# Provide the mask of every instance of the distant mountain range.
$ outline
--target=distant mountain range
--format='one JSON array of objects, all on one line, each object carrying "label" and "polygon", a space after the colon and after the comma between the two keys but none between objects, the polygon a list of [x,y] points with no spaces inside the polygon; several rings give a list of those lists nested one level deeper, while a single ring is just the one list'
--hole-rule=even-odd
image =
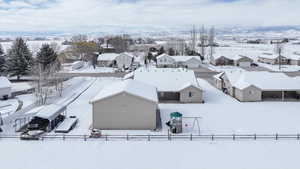
[{"label": "distant mountain range", "polygon": [[[68,37],[77,34],[81,33],[83,34],[87,34],[91,36],[101,36],[117,34],[128,34],[134,36],[166,37],[173,36],[185,36],[190,34],[191,26],[166,28],[167,27],[143,26],[139,27],[127,26],[120,26],[107,25],[99,27],[95,30],[87,32],[88,31],[80,32],[71,32],[59,31],[37,32],[26,31],[20,32],[0,31],[0,38],[9,37],[25,36],[26,37]],[[279,36],[290,37],[290,36],[295,37],[300,37],[300,26],[279,26],[257,27],[240,27],[237,26],[233,27],[217,27],[216,31],[218,35],[241,36],[254,36],[275,37]]]}]

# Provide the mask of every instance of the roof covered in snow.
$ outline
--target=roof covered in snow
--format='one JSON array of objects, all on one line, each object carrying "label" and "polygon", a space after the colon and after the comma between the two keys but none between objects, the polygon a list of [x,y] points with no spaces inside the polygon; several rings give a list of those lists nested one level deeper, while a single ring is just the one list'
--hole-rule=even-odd
[{"label": "roof covered in snow", "polygon": [[141,69],[137,69],[134,73],[134,79],[157,87],[158,91],[179,91],[183,89],[185,87],[187,87],[187,84],[191,85],[200,89],[194,73],[194,71],[186,69],[180,68],[175,69],[173,68],[139,68]]},{"label": "roof covered in snow", "polygon": [[243,71],[227,71],[229,72],[225,72],[226,77],[228,78],[231,84],[235,87],[239,89],[243,89],[248,87],[250,86],[254,86],[261,89],[261,90],[268,91],[279,91],[284,90],[289,91],[300,90],[300,86],[297,80],[288,76],[283,73],[275,73],[259,71],[258,72],[252,71],[253,72]]},{"label": "roof covered in snow", "polygon": [[113,53],[106,53],[99,55],[97,60],[100,61],[112,61],[116,59],[116,57],[120,55],[121,54]]},{"label": "roof covered in snow", "polygon": [[11,88],[12,84],[11,83],[6,77],[2,76],[0,76],[0,88]]},{"label": "roof covered in snow", "polygon": [[[262,58],[271,59],[277,59],[279,56],[277,54],[269,53],[263,53],[258,57]],[[284,57],[283,55],[282,57]]]},{"label": "roof covered in snow", "polygon": [[55,119],[58,115],[62,113],[66,110],[66,106],[61,105],[51,104],[52,105],[48,105],[40,109],[36,115],[35,116],[35,117],[39,117],[41,118],[50,120],[50,121]]},{"label": "roof covered in snow", "polygon": [[170,56],[177,62],[185,62],[189,60],[194,59],[198,60],[200,63],[201,61],[199,56]]},{"label": "roof covered in snow", "polygon": [[149,100],[149,101],[158,102],[157,90],[156,87],[140,82],[130,79],[122,81],[119,82],[116,82],[102,89],[90,102],[91,103],[96,102],[115,95],[125,92],[129,94],[143,98]]}]

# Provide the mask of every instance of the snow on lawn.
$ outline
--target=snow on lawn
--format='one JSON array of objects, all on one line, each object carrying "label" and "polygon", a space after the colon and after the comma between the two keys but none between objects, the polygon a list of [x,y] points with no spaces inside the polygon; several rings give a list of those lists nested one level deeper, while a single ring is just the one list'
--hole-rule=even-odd
[{"label": "snow on lawn", "polygon": [[94,84],[81,95],[78,99],[68,106],[67,111],[67,115],[70,116],[76,116],[79,120],[77,125],[74,130],[69,133],[70,134],[89,134],[89,129],[91,125],[92,121],[92,105],[89,104],[89,102],[94,96],[98,94],[98,93],[105,85],[109,85],[114,82],[119,80],[121,79],[113,78],[98,78]]},{"label": "snow on lawn", "polygon": [[[300,129],[299,121],[300,117],[299,110],[300,102],[258,102],[242,103],[238,101],[230,96],[226,95],[212,86],[207,82],[205,80],[199,79],[199,84],[204,90],[204,94],[205,104],[159,104],[161,114],[163,130],[159,132],[155,132],[147,130],[137,131],[103,131],[104,134],[167,134],[168,127],[165,124],[169,119],[170,112],[178,111],[184,114],[185,117],[201,117],[200,121],[201,134],[255,134],[273,134],[277,133],[282,134],[295,134],[299,133]],[[68,108],[68,115],[76,115],[79,119],[78,126],[68,134],[89,134],[89,129],[92,122],[92,107],[89,103],[89,100],[95,96],[105,85],[109,85],[113,82],[120,79],[108,78],[100,78],[84,93],[73,103]],[[191,127],[195,119],[184,119],[184,134],[191,133],[198,134],[198,130],[197,126]]]},{"label": "snow on lawn", "polygon": [[30,142],[24,141],[2,141],[0,145],[1,152],[0,156],[2,168],[17,169],[29,168],[32,169],[52,169],[56,168],[63,169],[97,169],[101,168],[110,169],[206,169],[281,169],[285,168],[292,169],[298,169],[299,154],[300,148],[299,142],[295,141],[289,141],[285,142],[277,141],[264,142],[254,141],[242,141],[214,142],[168,141],[132,142],[128,141],[118,142],[110,142],[58,141],[34,141]]},{"label": "snow on lawn", "polygon": [[82,69],[70,71],[73,73],[79,73],[77,72],[82,73],[113,73],[116,69],[117,68],[105,67],[96,67],[94,70],[93,66],[88,66]]},{"label": "snow on lawn", "polygon": [[[205,80],[199,79],[199,84],[204,90],[204,96],[205,104],[160,104],[160,108],[162,113],[162,118],[165,122],[169,117],[169,113],[176,111],[183,113],[185,117],[189,117],[198,116],[202,117],[200,124],[202,134],[255,134],[253,133],[262,134],[272,134],[276,133],[287,134],[297,134],[300,130],[300,126],[299,122],[300,116],[299,110],[300,102],[248,102],[243,103],[238,101],[230,96],[226,95],[209,84]],[[187,124],[185,131],[190,130],[197,131],[197,128],[191,128],[192,121],[184,120],[184,125]]]},{"label": "snow on lawn", "polygon": [[25,91],[31,89],[32,87],[31,83],[27,82],[15,82],[17,83],[12,83],[12,91],[14,92],[21,91]]}]

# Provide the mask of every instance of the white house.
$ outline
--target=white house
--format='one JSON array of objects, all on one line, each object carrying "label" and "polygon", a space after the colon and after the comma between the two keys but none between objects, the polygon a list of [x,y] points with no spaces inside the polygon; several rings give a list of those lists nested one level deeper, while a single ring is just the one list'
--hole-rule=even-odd
[{"label": "white house", "polygon": [[296,53],[292,53],[294,54],[289,55],[290,63],[292,65],[296,65],[300,66],[300,53],[294,52]]},{"label": "white house", "polygon": [[171,56],[175,61],[176,67],[180,67],[193,68],[199,68],[201,66],[202,62],[203,61],[201,61],[199,56]]},{"label": "white house", "polygon": [[244,67],[250,67],[253,62],[254,62],[253,59],[250,58],[244,55],[240,55],[240,54],[232,58],[234,60],[234,64],[235,66]]},{"label": "white house", "polygon": [[112,67],[125,68],[129,68],[132,64],[134,60],[134,56],[132,54],[124,52],[124,53],[119,54],[115,53],[107,53],[101,54],[99,55],[97,61],[98,59],[98,65],[104,67]]},{"label": "white house", "polygon": [[253,101],[276,100],[285,101],[296,100],[300,100],[300,87],[299,82],[296,78],[292,78],[288,76],[283,73],[276,73],[266,72],[258,71],[260,72],[251,71],[253,72],[243,71],[227,71],[222,73],[215,77],[215,84],[217,88],[221,88],[224,92],[241,101]]},{"label": "white house", "polygon": [[125,52],[120,54],[115,58],[116,62],[118,68],[129,68],[132,64],[134,60],[134,56],[132,54]]},{"label": "white house", "polygon": [[1,76],[0,79],[0,99],[6,99],[10,97],[11,97],[12,87],[12,85],[10,81],[5,77]]},{"label": "white house", "polygon": [[262,63],[273,64],[271,65],[279,64],[281,61],[281,64],[288,64],[289,60],[287,57],[283,56],[279,57],[278,55],[271,53],[263,53],[258,57],[258,61]]},{"label": "white house", "polygon": [[120,54],[114,53],[102,53],[104,54],[100,54],[97,59],[98,63],[99,66],[104,67],[112,67],[116,65],[116,57]]},{"label": "white house", "polygon": [[164,68],[176,67],[175,66],[175,59],[170,56],[166,54],[162,54],[158,56],[157,57],[157,67]]},{"label": "white house", "polygon": [[156,129],[157,120],[159,119],[158,102],[157,91],[156,87],[149,85],[130,79],[114,83],[102,89],[90,102],[92,105],[93,109],[92,121],[93,121],[92,125],[94,129],[111,130],[149,130]]},{"label": "white house", "polygon": [[180,68],[174,69],[176,68],[141,68],[134,71],[132,75],[135,80],[157,87],[159,100],[162,102],[170,102],[193,103],[204,103],[203,96],[202,97],[203,92],[199,85],[195,76],[194,71],[186,69]]}]

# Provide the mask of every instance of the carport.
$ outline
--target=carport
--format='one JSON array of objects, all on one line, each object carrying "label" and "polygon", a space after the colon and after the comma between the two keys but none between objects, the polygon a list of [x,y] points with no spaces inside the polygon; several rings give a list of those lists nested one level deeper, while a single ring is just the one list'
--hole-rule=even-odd
[{"label": "carport", "polygon": [[282,101],[293,101],[293,100],[295,101],[300,100],[300,96],[299,91],[262,91],[262,100],[265,101],[279,100]]},{"label": "carport", "polygon": [[180,93],[178,92],[159,92],[159,101],[180,101]]}]

